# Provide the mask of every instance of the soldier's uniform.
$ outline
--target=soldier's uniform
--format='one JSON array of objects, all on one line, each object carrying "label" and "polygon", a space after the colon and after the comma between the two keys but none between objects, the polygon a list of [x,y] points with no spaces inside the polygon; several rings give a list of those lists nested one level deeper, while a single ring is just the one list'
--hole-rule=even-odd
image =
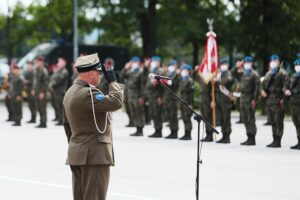
[{"label": "soldier's uniform", "polygon": [[125,67],[121,70],[120,74],[120,78],[121,84],[122,82],[125,86],[124,95],[124,103],[126,112],[129,120],[129,124],[125,126],[128,127],[133,127],[135,126],[133,117],[133,113],[130,109],[129,104],[129,99],[127,81],[128,83],[128,76],[125,75],[128,73],[129,69],[125,69],[127,68]]},{"label": "soldier's uniform", "polygon": [[13,76],[12,71],[10,71],[7,75],[8,89],[8,93],[5,98],[5,105],[7,109],[8,113],[8,117],[7,121],[14,121],[13,103],[12,96],[12,91],[11,84],[12,86]]},{"label": "soldier's uniform", "polygon": [[23,84],[23,80],[20,75],[20,71],[19,73],[20,68],[16,65],[13,68],[14,74],[13,72],[12,80],[11,91],[12,109],[14,113],[14,118],[15,124],[14,122],[13,126],[19,126],[21,125],[22,113],[22,98]]},{"label": "soldier's uniform", "polygon": [[[37,100],[37,109],[39,113],[40,117],[40,125],[37,126],[37,128],[46,128],[47,116],[47,108],[46,110],[47,104],[47,95],[49,78],[48,77],[48,73],[45,67],[43,66],[40,68],[36,67],[35,71],[34,72],[34,78],[33,89],[35,96]],[[43,62],[43,58],[42,57],[38,57],[37,59],[39,62]],[[41,98],[40,94],[43,94],[43,98]]]},{"label": "soldier's uniform", "polygon": [[[199,83],[200,89],[200,110],[201,114],[206,121],[211,124],[212,124],[212,110],[210,106],[212,99],[211,94],[212,96],[212,91],[211,82],[210,82],[206,84],[199,74],[198,71],[194,71],[193,74],[193,79]],[[202,140],[205,142],[212,142],[213,140],[213,131],[209,126],[205,125],[206,133],[206,137]]]},{"label": "soldier's uniform", "polygon": [[57,125],[62,125],[63,119],[63,99],[66,91],[67,91],[69,80],[69,74],[66,68],[64,67],[52,74],[52,78],[51,78],[49,86],[53,89],[52,93],[52,97],[54,105],[54,106],[57,110],[56,111],[57,117],[57,121],[58,121]]},{"label": "soldier's uniform", "polygon": [[277,67],[276,69],[272,70],[269,71],[265,76],[265,78],[262,84],[263,88],[263,91],[267,93],[266,101],[267,113],[269,116],[270,121],[272,128],[273,138],[273,142],[270,144],[266,146],[269,147],[281,147],[281,139],[283,135],[285,109],[283,103],[284,96],[284,92],[289,88],[289,78],[287,74],[284,69]]},{"label": "soldier's uniform", "polygon": [[[179,97],[184,101],[191,107],[193,106],[193,96],[194,92],[193,81],[189,74],[184,76],[183,71],[189,71],[189,72],[191,75],[192,69],[192,67],[188,65],[184,65],[183,67],[182,65],[181,79],[179,85],[178,92],[179,90]],[[193,114],[190,110],[187,109],[184,105],[180,105],[181,116],[184,123],[185,132],[184,136],[179,139],[184,140],[191,140],[192,123],[191,118]]]},{"label": "soldier's uniform", "polygon": [[[167,91],[164,96],[165,107],[165,111],[167,114],[169,125],[171,131],[170,135],[165,138],[170,139],[176,139],[178,136],[178,101],[171,93]],[[170,69],[171,67],[171,72],[170,72],[166,75],[173,80],[171,81],[166,81],[166,84],[176,95],[178,92],[180,81],[181,81],[180,76],[176,71],[177,67],[176,68],[176,64],[173,60],[173,64],[172,62],[168,63],[171,65],[167,68]],[[173,72],[173,68],[175,68],[174,70]]]},{"label": "soldier's uniform", "polygon": [[[245,142],[241,143],[241,145],[256,145],[255,138],[257,131],[255,113],[255,109],[252,105],[252,102],[257,102],[258,100],[260,88],[260,78],[257,72],[251,67],[244,70],[243,77],[242,75],[240,86],[240,90],[241,94],[240,99],[240,108],[243,121],[246,129],[247,139]],[[245,62],[247,62],[252,63],[253,61],[252,57],[245,57]]]},{"label": "soldier's uniform", "polygon": [[[235,82],[237,86],[236,88],[240,88],[241,80],[243,74],[243,70],[242,66],[236,66],[230,70]],[[238,110],[240,114],[239,115],[239,120],[235,123],[243,123],[242,114],[241,115],[240,104],[240,98],[238,97],[236,101],[236,102],[235,106],[237,110]],[[239,60],[238,62],[240,62]]]},{"label": "soldier's uniform", "polygon": [[36,98],[34,94],[33,96],[31,92],[33,87],[34,71],[32,70],[27,70],[24,72],[25,86],[25,90],[28,95],[27,98],[28,104],[31,114],[31,119],[27,122],[30,123],[35,123],[36,121]]},{"label": "soldier's uniform", "polygon": [[[109,80],[109,94],[105,95],[99,90],[90,85],[85,81],[81,80],[79,74],[79,78],[75,80],[73,84],[67,91],[63,101],[64,109],[64,126],[69,145],[66,164],[71,166],[73,185],[73,192],[74,200],[82,200],[86,199],[101,200],[105,200],[109,183],[110,171],[110,166],[115,165],[113,149],[112,129],[110,113],[121,108],[123,100],[123,87],[114,80]],[[79,73],[91,70],[99,70],[99,59],[97,54],[93,54],[78,58],[75,64]]]},{"label": "soldier's uniform", "polygon": [[[230,135],[232,131],[231,126],[231,121],[232,99],[220,89],[216,90],[218,91],[216,96],[220,109],[220,115],[221,129],[223,136],[217,143],[222,143],[227,144],[225,143],[230,143]],[[232,92],[232,89],[234,81],[230,71],[228,70],[228,60],[226,59],[221,59],[220,63],[221,65],[221,71],[219,75],[219,80],[217,80],[217,85],[221,86],[219,87],[224,87],[227,91]],[[222,69],[223,64],[227,69]]]},{"label": "soldier's uniform", "polygon": [[[162,137],[162,127],[163,121],[162,117],[163,103],[164,90],[160,85],[157,80],[153,79],[148,79],[146,86],[146,95],[148,99],[151,115],[154,122],[154,124],[155,132],[151,135],[148,137],[152,137],[157,138]],[[150,72],[156,74],[161,74],[160,67],[156,65],[156,68],[152,66]],[[157,56],[153,56],[151,62],[160,62],[161,58]]]},{"label": "soldier's uniform", "polygon": [[127,78],[128,99],[129,107],[130,111],[131,109],[133,120],[134,120],[134,124],[137,129],[138,130],[134,133],[130,135],[132,136],[143,136],[143,128],[145,124],[144,107],[144,90],[143,83],[144,79],[143,74],[143,69],[139,66],[140,59],[136,56],[131,59],[132,64],[130,70],[127,71],[125,75]]},{"label": "soldier's uniform", "polygon": [[298,143],[290,148],[293,149],[300,149],[300,106],[299,107],[300,103],[300,59],[297,59],[294,63],[296,72],[291,78],[290,90],[291,92],[290,103],[290,107],[292,114],[292,119],[294,124],[296,128]]}]

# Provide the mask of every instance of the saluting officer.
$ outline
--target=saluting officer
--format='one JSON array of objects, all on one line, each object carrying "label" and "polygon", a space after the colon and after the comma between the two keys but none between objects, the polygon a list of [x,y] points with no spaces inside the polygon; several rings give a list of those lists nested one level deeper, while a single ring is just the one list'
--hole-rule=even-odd
[{"label": "saluting officer", "polygon": [[277,148],[281,147],[281,141],[283,134],[284,126],[284,122],[285,108],[284,101],[285,95],[288,95],[289,83],[289,77],[284,69],[280,68],[279,63],[279,55],[272,55],[270,59],[270,69],[265,76],[265,78],[262,84],[263,85],[261,93],[262,97],[266,98],[266,102],[267,112],[272,128],[273,137],[273,141],[267,147]]},{"label": "saluting officer", "polygon": [[298,142],[297,144],[291,147],[291,149],[295,149],[300,150],[300,106],[299,107],[300,103],[300,59],[298,59],[294,62],[295,68],[295,73],[291,78],[290,90],[287,93],[288,96],[290,96],[290,106],[292,114],[292,119],[294,124],[296,128],[296,130]]},{"label": "saluting officer", "polygon": [[[74,200],[92,199],[95,200],[105,200],[106,198],[110,175],[110,166],[114,165],[114,160],[112,140],[112,129],[110,113],[119,109],[122,107],[124,90],[121,84],[117,83],[115,75],[111,69],[107,71],[102,65],[102,74],[101,70],[99,58],[97,53],[89,55],[82,56],[77,59],[75,66],[78,72],[78,77],[73,84],[68,90],[65,95],[63,103],[64,107],[64,126],[67,138],[69,144],[68,153],[66,164],[70,166],[72,172],[73,186],[73,192]],[[109,95],[104,95],[97,87],[101,78],[104,75],[109,84]]]},{"label": "saluting officer", "polygon": [[250,56],[246,56],[244,59],[244,72],[241,78],[240,89],[241,94],[240,99],[240,110],[244,124],[246,129],[247,139],[246,141],[241,143],[241,145],[256,145],[255,137],[257,132],[255,113],[256,109],[256,104],[259,96],[260,88],[260,78],[257,72],[253,68],[253,58]]}]

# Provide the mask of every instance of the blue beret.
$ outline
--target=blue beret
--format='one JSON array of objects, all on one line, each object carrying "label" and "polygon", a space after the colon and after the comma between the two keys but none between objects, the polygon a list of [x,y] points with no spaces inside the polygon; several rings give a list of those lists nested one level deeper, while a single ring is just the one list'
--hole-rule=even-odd
[{"label": "blue beret", "polygon": [[300,65],[300,58],[299,58],[295,60],[294,65]]},{"label": "blue beret", "polygon": [[170,60],[168,64],[168,66],[175,65],[177,65],[177,61],[175,60]]},{"label": "blue beret", "polygon": [[130,61],[135,62],[140,62],[140,58],[137,56],[133,56],[135,57],[132,57]]},{"label": "blue beret", "polygon": [[276,60],[280,60],[279,56],[275,54],[274,54],[270,57],[270,61]]},{"label": "blue beret", "polygon": [[245,62],[253,62],[253,57],[251,56],[245,56],[244,61]]},{"label": "blue beret", "polygon": [[228,64],[229,62],[230,61],[226,58],[222,58],[220,61],[220,64]]},{"label": "blue beret", "polygon": [[153,61],[161,61],[161,58],[158,56],[154,56],[150,59]]},{"label": "blue beret", "polygon": [[184,70],[190,70],[191,72],[192,68],[190,65],[186,64],[182,66],[182,70],[186,69]]}]

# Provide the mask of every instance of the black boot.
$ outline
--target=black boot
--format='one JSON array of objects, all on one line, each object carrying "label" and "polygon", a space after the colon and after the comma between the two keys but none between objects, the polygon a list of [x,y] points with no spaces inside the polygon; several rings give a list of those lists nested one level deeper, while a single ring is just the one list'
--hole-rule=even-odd
[{"label": "black boot", "polygon": [[283,137],[277,136],[276,135],[275,140],[272,146],[270,147],[275,148],[280,148],[281,146],[281,138]]},{"label": "black boot", "polygon": [[184,136],[179,139],[181,140],[191,140],[192,139],[191,136],[191,131],[186,130],[185,133],[185,135]]},{"label": "black boot", "polygon": [[63,122],[59,120],[55,125],[58,126],[62,126],[63,124]]},{"label": "black boot", "polygon": [[51,121],[57,121],[59,119],[56,117]]},{"label": "black boot", "polygon": [[143,127],[137,127],[137,131],[134,133],[129,135],[132,136],[143,136]]},{"label": "black boot", "polygon": [[28,123],[36,123],[36,116],[33,115],[31,118],[32,119],[26,122]]},{"label": "black boot", "polygon": [[275,141],[275,135],[273,135],[273,139],[272,143],[268,144],[268,145],[265,146],[267,147],[272,147],[274,145]]},{"label": "black boot", "polygon": [[298,138],[298,143],[294,146],[289,147],[292,149],[298,149],[299,151],[300,147],[300,135]]},{"label": "black boot", "polygon": [[244,142],[240,143],[240,145],[246,145],[249,141],[250,137],[250,133],[247,133],[247,140]]},{"label": "black boot", "polygon": [[5,121],[9,122],[14,121],[13,117],[9,116],[9,118]]},{"label": "black boot", "polygon": [[156,129],[158,130],[154,130],[156,131],[151,135],[148,137],[155,138],[161,138],[162,136],[162,129]]},{"label": "black boot", "polygon": [[175,130],[171,130],[171,134],[168,136],[164,138],[168,139],[177,139],[177,132],[179,131]]},{"label": "black boot", "polygon": [[267,126],[271,125],[272,124],[268,121],[262,125]]},{"label": "black boot", "polygon": [[46,126],[47,128],[46,123],[42,122],[37,126],[35,127],[38,128],[46,128]]},{"label": "black boot", "polygon": [[16,120],[18,121],[15,121],[14,125],[13,123],[12,126],[21,126],[21,124],[20,120]]},{"label": "black boot", "polygon": [[200,141],[207,142],[213,142],[213,133],[212,132],[208,132],[207,134],[206,132],[206,137]]},{"label": "black boot", "polygon": [[228,135],[231,135],[227,133],[223,133],[223,137],[218,141],[217,142],[217,143],[228,144],[230,143],[230,136]]},{"label": "black boot", "polygon": [[244,144],[248,146],[252,146],[256,145],[255,136],[256,135],[250,134],[249,133],[248,140],[248,141]]}]

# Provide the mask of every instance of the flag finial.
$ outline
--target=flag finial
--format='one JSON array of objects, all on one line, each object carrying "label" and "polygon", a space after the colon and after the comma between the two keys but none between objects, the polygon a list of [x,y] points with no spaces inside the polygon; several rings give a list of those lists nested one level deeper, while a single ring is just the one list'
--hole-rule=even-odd
[{"label": "flag finial", "polygon": [[208,28],[210,32],[213,32],[213,27],[214,19],[207,18]]}]

